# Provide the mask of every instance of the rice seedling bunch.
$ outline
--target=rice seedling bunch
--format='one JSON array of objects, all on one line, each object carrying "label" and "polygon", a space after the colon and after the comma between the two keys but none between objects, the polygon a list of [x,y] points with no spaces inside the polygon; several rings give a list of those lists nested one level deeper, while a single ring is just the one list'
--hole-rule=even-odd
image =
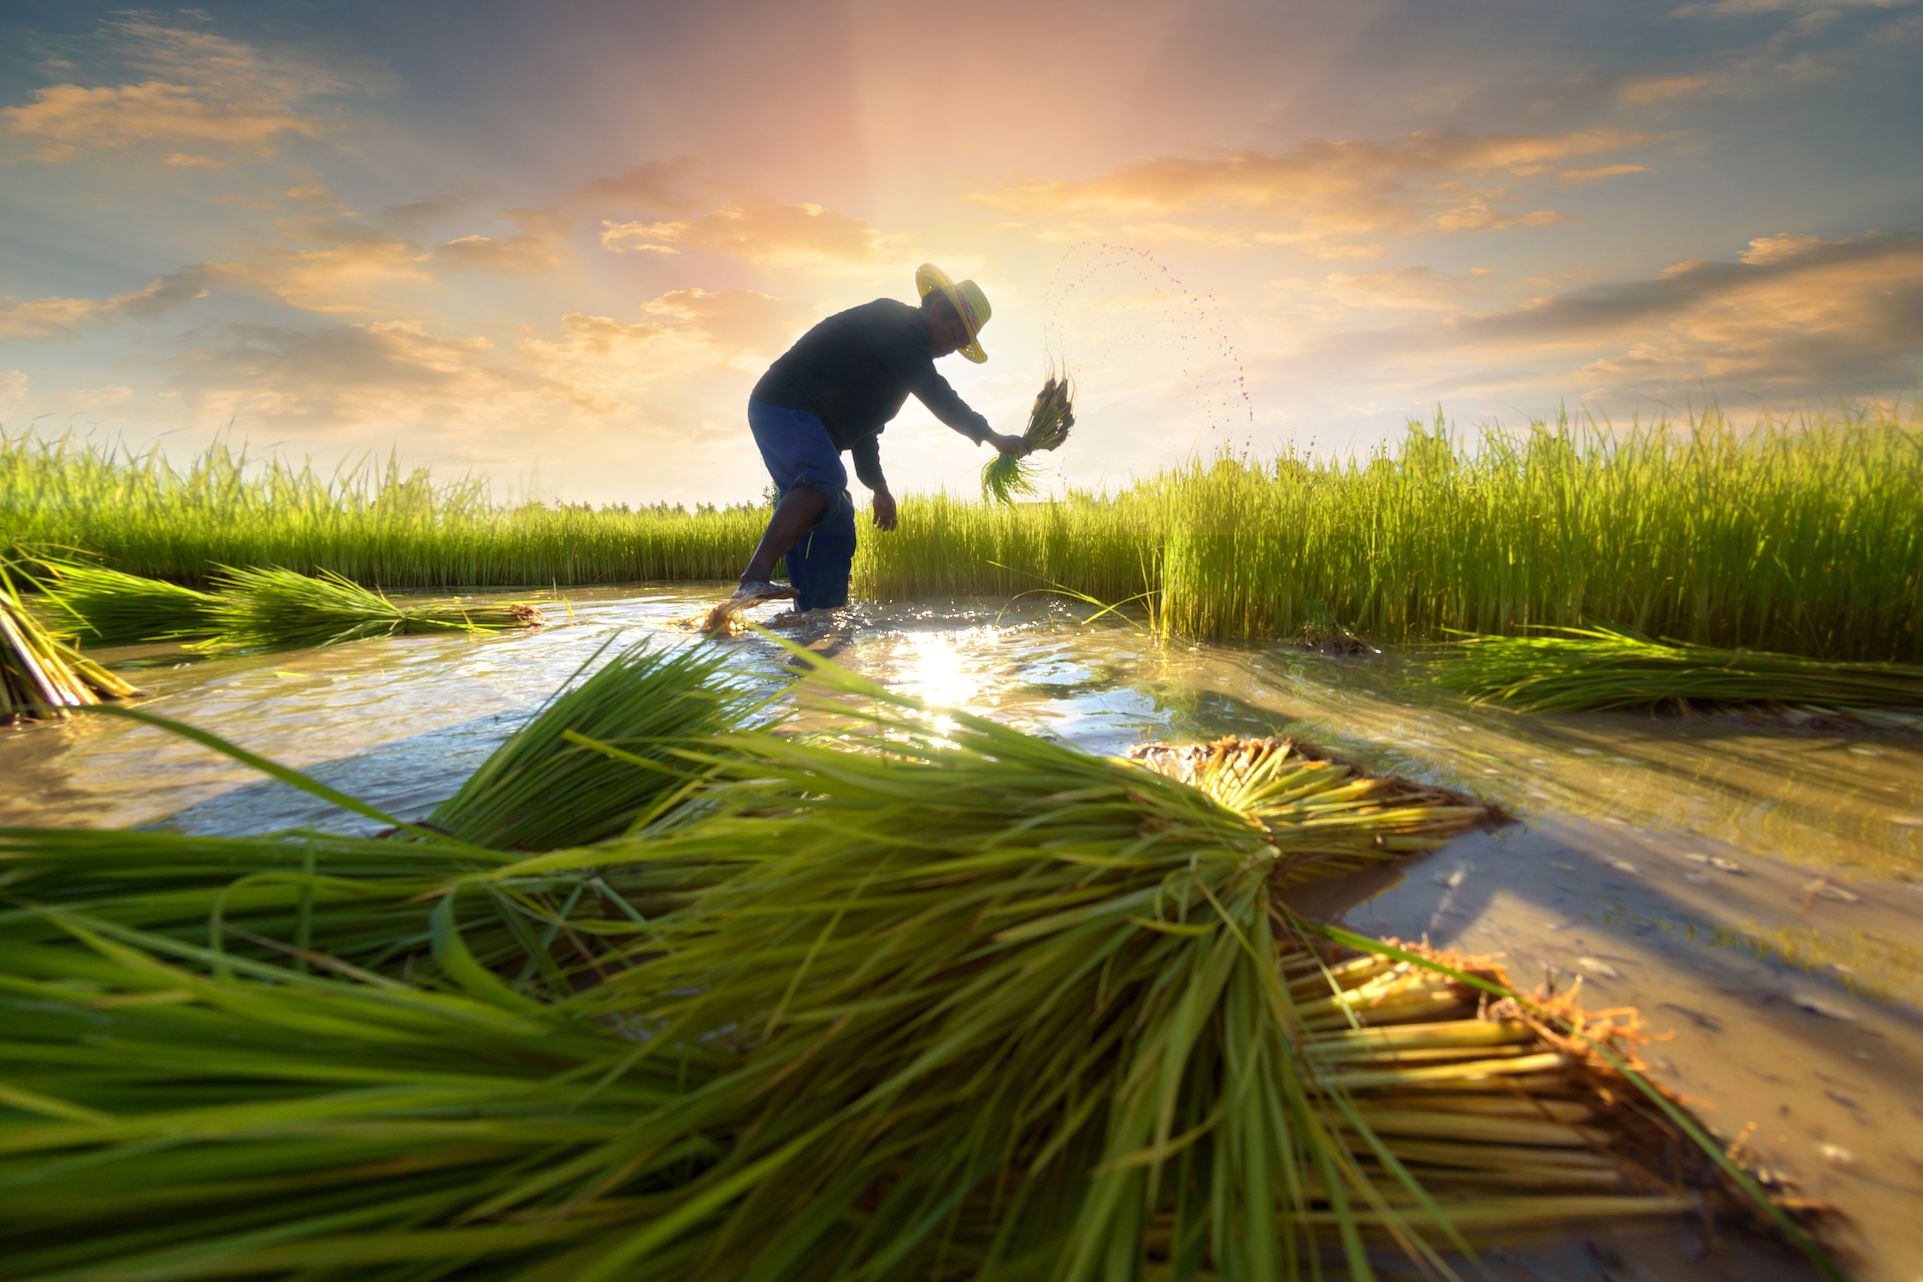
[{"label": "rice seedling bunch", "polygon": [[525,603],[498,603],[480,606],[433,605],[404,608],[330,570],[311,576],[280,568],[222,569],[216,582],[218,604],[208,610],[216,633],[204,647],[218,650],[307,648],[325,646],[374,637],[433,632],[480,632],[510,627],[538,626],[546,621],[537,608]]},{"label": "rice seedling bunch", "polygon": [[743,731],[767,719],[763,710],[768,701],[731,668],[727,650],[695,644],[673,648],[647,639],[616,654],[592,673],[559,690],[514,737],[493,753],[429,819],[457,840],[501,850],[545,850],[600,842],[667,813],[667,807],[685,798],[693,771],[676,753],[718,736]]},{"label": "rice seedling bunch", "polygon": [[134,686],[84,656],[66,637],[47,630],[27,608],[19,590],[24,568],[6,556],[0,556],[0,726],[27,720],[65,720],[71,708],[95,705],[103,700],[127,698],[139,693]]},{"label": "rice seedling bunch", "polygon": [[1608,627],[1556,629],[1555,634],[1513,637],[1475,636],[1448,648],[1436,680],[1481,701],[1541,712],[1596,710],[1696,703],[1712,705],[1746,703],[1811,704],[1843,709],[1923,708],[1923,667],[1896,663],[1827,661],[1790,655],[1655,641]]},{"label": "rice seedling bunch", "polygon": [[[756,1169],[762,1177],[706,1229],[708,1277],[792,1277],[801,1260],[840,1259],[856,1274],[964,1276],[1059,1262],[1061,1277],[1107,1276],[1142,1263],[1149,1214],[1182,1205],[1182,1249],[1206,1250],[1225,1276],[1262,1276],[1322,1232],[1281,1202],[1342,1141],[1319,1120],[1290,1040],[1268,932],[1274,888],[1430,846],[1488,816],[1481,806],[1396,805],[1393,786],[1275,749],[1235,774],[1235,807],[1179,781],[958,714],[938,733],[915,707],[846,676],[818,670],[811,680],[881,705],[831,741],[731,739],[750,761],[720,767],[736,781],[718,789],[744,817],[705,819],[657,846],[687,860],[754,847],[756,856],[652,925],[646,962],[579,996],[573,1010],[657,1021],[664,1043],[688,1037],[740,1046],[743,1064],[672,1125],[706,1129],[747,1101],[755,1110],[734,1123],[748,1139],[694,1188],[720,1190],[725,1170]],[[584,1269],[584,1277],[649,1275],[639,1242]],[[1330,1169],[1337,1220],[1370,1191]]]},{"label": "rice seedling bunch", "polygon": [[[704,647],[663,648],[643,640],[557,693],[418,828],[393,827],[388,839],[370,840],[311,833],[218,839],[167,833],[0,829],[0,881],[39,907],[56,907],[241,956],[309,960],[318,953],[373,971],[440,983],[430,917],[452,882],[516,862],[510,851],[586,845],[619,835],[641,820],[662,828],[701,812],[701,798],[689,796],[702,771],[678,760],[674,752],[760,723],[764,702],[729,669],[724,652]],[[564,976],[604,965],[616,938],[667,907],[690,872],[603,853],[602,868],[510,877],[462,899],[469,947],[483,966],[507,974],[522,991],[573,991]],[[59,938],[60,927],[31,908],[0,909],[0,937]],[[282,771],[284,780],[331,801],[338,798],[295,772]],[[248,754],[203,731],[193,732],[204,744],[246,759]],[[142,719],[185,730],[149,713]]]},{"label": "rice seedling bunch", "polygon": [[[1377,1086],[1436,1093],[1438,1066],[1467,1081],[1539,1070],[1510,1029],[1392,1032],[1393,1046],[1343,1041],[1343,1028],[1461,1013],[1463,991],[1384,966],[1366,973],[1275,950],[1274,928],[1301,928],[1272,897],[1277,888],[1434,844],[1491,815],[1278,743],[1225,743],[1170,763],[1202,785],[1051,744],[961,713],[945,719],[820,663],[803,702],[845,726],[831,739],[737,733],[683,759],[712,770],[709,814],[664,830],[468,873],[435,900],[430,943],[451,992],[428,993],[314,953],[321,976],[62,911],[67,947],[0,931],[0,996],[28,1018],[0,1020],[0,1180],[23,1196],[0,1204],[24,1229],[0,1267],[10,1276],[298,1276],[638,1278],[753,1278],[945,1276],[1135,1277],[1143,1264],[1253,1278],[1333,1248],[1364,1278],[1377,1240],[1437,1264],[1435,1245],[1509,1225],[1668,1208],[1632,1187],[1609,1204],[1540,1201],[1488,1194],[1473,1178],[1504,1156],[1409,1147],[1448,1140],[1396,1116],[1358,1115],[1350,1096]],[[677,887],[678,905],[631,926],[582,991],[517,987],[478,957],[457,911],[531,880],[597,873],[618,863]],[[1409,1166],[1444,1167],[1457,1200],[1438,1204]],[[1463,1047],[1499,1068],[1465,1072]]]},{"label": "rice seedling bunch", "polygon": [[389,980],[310,974],[232,957],[78,916],[59,916],[72,941],[64,947],[0,939],[0,1241],[0,1276],[12,1278],[394,1277],[505,1278],[529,1263],[564,1261],[575,1244],[648,1222],[677,1203],[672,1191],[716,1157],[716,1140],[638,1153],[622,1142],[635,1123],[705,1083],[721,1055],[693,1044],[644,1058],[628,1029],[562,1017],[536,1003],[429,992]]},{"label": "rice seedling bunch", "polygon": [[[1065,441],[1074,422],[1071,387],[1065,374],[1060,378],[1050,375],[1035,399],[1022,434],[1032,456],[1034,452],[1055,450]],[[997,452],[984,467],[980,476],[984,502],[1011,505],[1016,497],[1036,494],[1040,468],[1026,457]]]},{"label": "rice seedling bunch", "polygon": [[70,561],[42,559],[48,577],[42,582],[48,603],[77,620],[84,644],[111,645],[194,639],[214,634],[214,612],[221,602],[209,594],[177,584],[127,574],[109,568]]}]

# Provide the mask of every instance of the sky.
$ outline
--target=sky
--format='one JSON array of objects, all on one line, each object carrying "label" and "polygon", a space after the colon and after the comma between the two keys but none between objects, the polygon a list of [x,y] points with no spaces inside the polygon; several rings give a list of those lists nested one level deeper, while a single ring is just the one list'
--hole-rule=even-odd
[{"label": "sky", "polygon": [[[1114,486],[1214,452],[1363,452],[1440,412],[1462,427],[1583,413],[1616,425],[1717,406],[1737,417],[1913,397],[1923,362],[1923,0],[1234,0],[931,4],[900,0],[273,1],[150,10],[13,0],[0,7],[0,426],[188,457],[216,440],[324,465],[368,456],[492,476],[501,492],[588,503],[739,502],[766,485],[744,418],[747,394],[767,365],[816,320],[880,296],[912,301],[920,262],[978,282],[993,305],[980,367],[951,356],[937,366],[999,431],[1017,432],[1045,375],[1066,369],[1077,386],[1077,429],[1051,463],[1051,485]],[[972,492],[986,454],[910,402],[881,440],[895,492]]]}]

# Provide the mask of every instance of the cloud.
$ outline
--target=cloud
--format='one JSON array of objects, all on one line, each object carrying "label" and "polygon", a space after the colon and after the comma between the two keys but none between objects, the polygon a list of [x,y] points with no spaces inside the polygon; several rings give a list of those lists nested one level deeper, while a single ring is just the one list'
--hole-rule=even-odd
[{"label": "cloud", "polygon": [[1559,176],[1562,182],[1569,185],[1578,185],[1604,178],[1633,173],[1641,173],[1652,172],[1648,166],[1629,164],[1616,164],[1572,168],[1562,171]]},{"label": "cloud", "polygon": [[168,360],[164,392],[215,418],[239,416],[244,421],[311,430],[363,428],[389,433],[415,428],[502,421],[524,412],[548,392],[539,379],[501,365],[490,340],[436,335],[414,320],[392,320],[303,329],[262,325],[230,325],[203,335],[197,343]]},{"label": "cloud", "polygon": [[118,294],[103,300],[54,297],[26,300],[8,296],[0,299],[0,338],[51,339],[73,340],[79,338],[83,327],[158,319],[188,301],[206,296],[207,272],[195,266],[157,279],[142,289]]},{"label": "cloud", "polygon": [[505,350],[484,337],[441,334],[410,318],[307,327],[232,325],[204,331],[168,362],[164,393],[185,402],[203,422],[237,416],[255,426],[286,432],[364,429],[390,434],[419,428],[525,432],[532,423],[547,429],[611,423],[651,429],[682,420],[684,410],[711,403],[715,388],[745,400],[749,383],[743,372],[786,346],[816,314],[812,307],[744,289],[709,292],[693,289],[669,292],[641,306],[633,321],[574,311],[561,317],[556,332],[526,337]]},{"label": "cloud", "polygon": [[604,221],[601,242],[609,251],[675,253],[689,249],[725,254],[759,266],[788,267],[831,267],[871,263],[893,252],[906,237],[885,234],[867,222],[808,203],[791,203],[763,195],[739,194],[719,208],[693,218],[648,223]]},{"label": "cloud", "polygon": [[814,305],[785,300],[751,290],[736,288],[711,292],[695,288],[669,292],[643,305],[643,314],[676,320],[707,343],[723,359],[731,363],[779,355],[821,314]]},{"label": "cloud", "polygon": [[819,313],[811,306],[744,289],[709,292],[696,288],[669,292],[641,306],[642,320],[633,322],[582,313],[564,315],[560,339],[530,338],[518,344],[527,368],[566,393],[575,406],[595,416],[642,410],[658,383],[706,379],[719,371],[756,371],[770,358],[786,348]]},{"label": "cloud", "polygon": [[1350,308],[1452,312],[1461,310],[1483,287],[1485,278],[1499,274],[1492,268],[1474,268],[1465,275],[1451,275],[1427,266],[1408,266],[1363,273],[1332,273],[1317,292],[1326,298]]},{"label": "cloud", "polygon": [[1164,156],[1133,163],[1089,179],[1054,181],[1022,176],[963,195],[967,201],[1029,217],[1082,216],[1165,219],[1221,211],[1259,220],[1258,227],[1234,233],[1273,243],[1277,238],[1294,242],[1541,226],[1563,221],[1563,215],[1547,210],[1508,212],[1497,206],[1509,198],[1506,188],[1472,185],[1450,175],[1532,177],[1571,160],[1624,151],[1659,141],[1659,136],[1607,128],[1554,134],[1476,135],[1450,131],[1412,133],[1389,141],[1311,141],[1285,154],[1238,150],[1209,156]]},{"label": "cloud", "polygon": [[1803,14],[1830,13],[1850,8],[1865,9],[1890,9],[1904,7],[1911,0],[1718,0],[1714,3],[1685,5],[1671,12],[1673,17],[1699,16],[1726,17],[1788,12]]},{"label": "cloud", "polygon": [[372,311],[381,292],[394,284],[425,284],[435,279],[424,267],[431,257],[418,243],[385,236],[371,230],[354,239],[317,248],[294,248],[283,245],[264,245],[247,260],[201,265],[208,279],[236,286],[258,289],[297,309],[323,313]]},{"label": "cloud", "polygon": [[[53,164],[87,154],[157,144],[250,150],[265,155],[285,136],[318,137],[323,121],[298,109],[302,99],[348,89],[347,81],[318,63],[294,54],[274,53],[204,32],[161,26],[136,13],[104,25],[100,36],[108,51],[142,79],[92,87],[70,82],[36,88],[30,103],[0,108],[0,133],[36,143],[28,158]],[[162,163],[189,168],[219,167],[223,161],[202,155],[170,150],[158,156]]]},{"label": "cloud", "polygon": [[1923,230],[1829,241],[1791,232],[1753,240],[1736,262],[1696,260],[1679,263],[1650,279],[1593,287],[1539,298],[1511,311],[1451,319],[1457,341],[1478,346],[1517,348],[1622,346],[1580,367],[1581,377],[1680,386],[1695,380],[1791,394],[1826,388],[1896,387],[1913,380],[1923,356]]},{"label": "cloud", "polygon": [[519,229],[512,235],[499,238],[471,235],[455,239],[439,246],[435,252],[435,259],[444,266],[455,269],[502,273],[523,273],[549,270],[562,264],[568,257],[567,242],[573,231],[572,225],[555,210],[517,208],[501,211]]},{"label": "cloud", "polygon": [[620,176],[594,179],[569,194],[566,204],[593,208],[637,208],[675,215],[689,213],[729,191],[705,163],[684,154],[665,161],[650,161],[633,167]]},{"label": "cloud", "polygon": [[1627,102],[1638,105],[1646,105],[1689,96],[1709,88],[1722,86],[1722,77],[1708,74],[1641,78],[1628,81],[1619,88],[1619,95]]}]

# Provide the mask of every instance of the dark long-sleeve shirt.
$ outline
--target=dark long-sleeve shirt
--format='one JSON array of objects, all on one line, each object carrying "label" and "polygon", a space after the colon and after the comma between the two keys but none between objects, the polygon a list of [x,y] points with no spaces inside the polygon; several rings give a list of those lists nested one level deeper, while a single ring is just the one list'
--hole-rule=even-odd
[{"label": "dark long-sleeve shirt", "polygon": [[879,464],[878,437],[912,392],[941,421],[978,444],[992,432],[987,420],[966,405],[934,365],[928,349],[928,327],[921,310],[892,299],[878,299],[828,317],[809,330],[764,375],[750,394],[755,400],[812,413],[821,420],[838,449],[851,451],[859,479],[872,489],[886,485]]}]

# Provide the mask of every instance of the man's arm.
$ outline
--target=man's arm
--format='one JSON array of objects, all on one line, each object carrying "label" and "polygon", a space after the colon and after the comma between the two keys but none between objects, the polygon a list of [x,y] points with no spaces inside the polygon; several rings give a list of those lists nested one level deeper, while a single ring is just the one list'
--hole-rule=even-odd
[{"label": "man's arm", "polygon": [[874,493],[874,521],[878,528],[886,531],[895,529],[897,518],[896,505],[880,466],[878,436],[871,436],[853,445],[850,449],[858,479]]}]

